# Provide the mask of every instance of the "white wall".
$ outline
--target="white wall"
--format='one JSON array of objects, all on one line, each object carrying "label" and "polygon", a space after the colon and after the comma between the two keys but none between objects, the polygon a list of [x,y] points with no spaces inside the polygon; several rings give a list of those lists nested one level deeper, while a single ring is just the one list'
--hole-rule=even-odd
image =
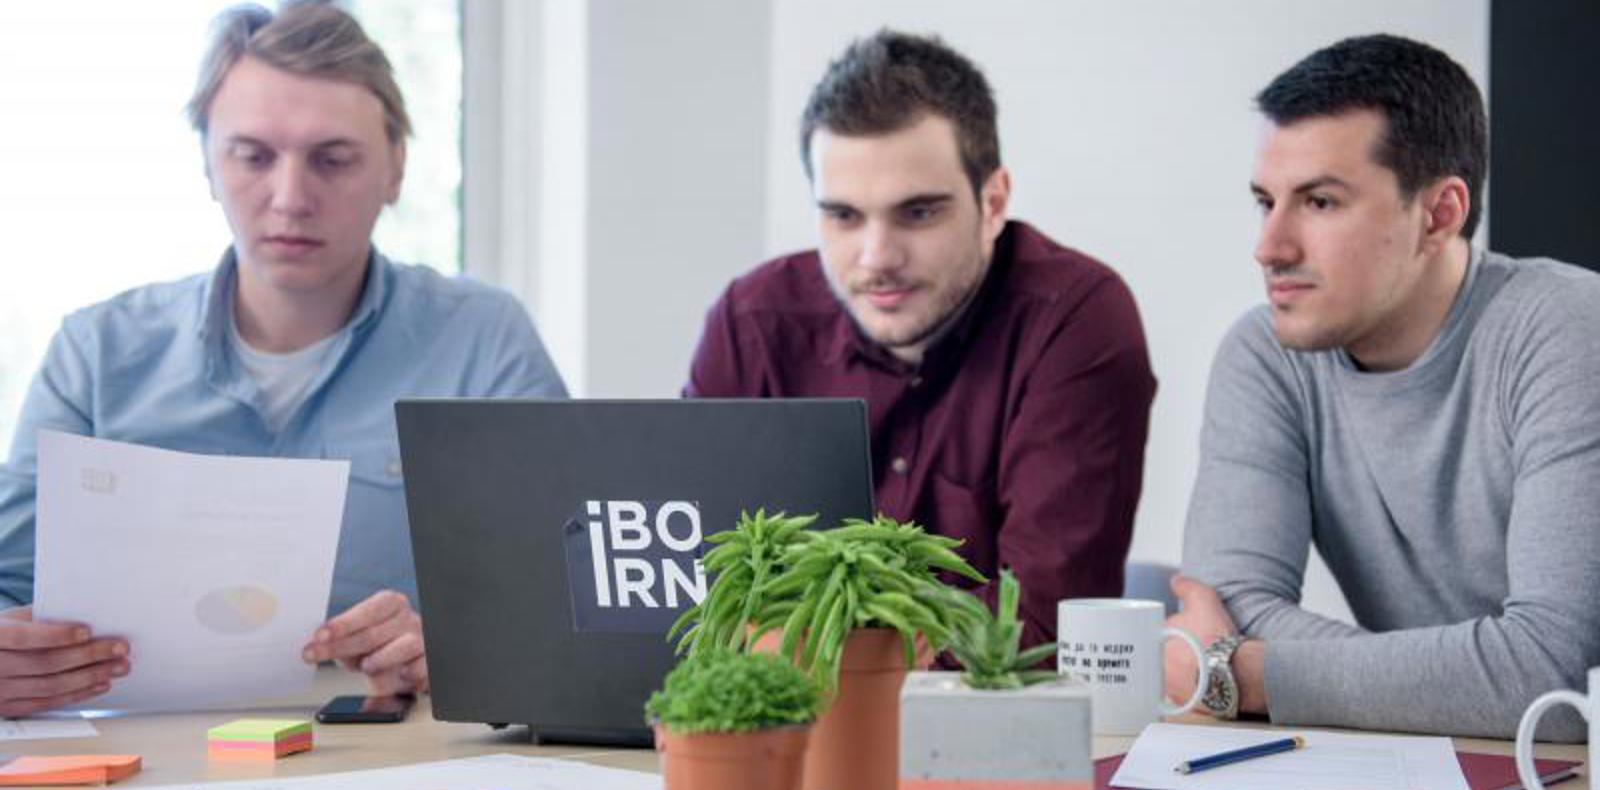
[{"label": "white wall", "polygon": [[[1182,523],[1195,466],[1204,387],[1212,351],[1230,322],[1263,297],[1251,252],[1257,216],[1246,187],[1259,125],[1250,99],[1271,77],[1304,55],[1343,36],[1384,31],[1417,37],[1448,51],[1486,86],[1488,0],[1348,0],[1338,4],[1263,0],[993,0],[982,4],[956,0],[673,0],[591,0],[584,42],[588,48],[586,196],[582,231],[590,249],[576,260],[541,260],[540,269],[584,268],[581,329],[541,327],[558,355],[579,353],[584,373],[574,390],[592,396],[671,396],[681,383],[704,311],[729,278],[765,257],[814,244],[808,193],[796,151],[795,128],[805,97],[825,66],[851,39],[885,26],[939,34],[984,68],[998,96],[1003,157],[1015,176],[1014,214],[1120,270],[1139,301],[1159,382],[1133,558],[1177,563]],[[1305,604],[1328,615],[1349,615],[1321,562],[1313,562]]]},{"label": "white wall", "polygon": [[588,394],[618,397],[677,395],[711,298],[733,274],[760,256],[762,248],[767,73],[770,9],[766,3],[717,0],[608,0],[590,3],[589,255],[588,378],[583,384]]},{"label": "white wall", "polygon": [[471,0],[464,4],[466,47],[465,261],[467,272],[518,293],[533,313],[547,348],[575,397],[676,397],[708,306],[729,279],[763,255],[768,72],[771,6],[765,1],[730,3],[721,0]]}]

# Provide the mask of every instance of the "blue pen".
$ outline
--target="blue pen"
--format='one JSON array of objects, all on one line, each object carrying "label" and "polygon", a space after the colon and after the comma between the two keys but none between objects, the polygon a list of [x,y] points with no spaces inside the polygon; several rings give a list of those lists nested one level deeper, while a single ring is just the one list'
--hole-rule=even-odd
[{"label": "blue pen", "polygon": [[1242,761],[1302,748],[1306,745],[1304,738],[1296,736],[1224,752],[1194,759],[1181,763],[1173,769],[1179,774],[1188,774]]}]

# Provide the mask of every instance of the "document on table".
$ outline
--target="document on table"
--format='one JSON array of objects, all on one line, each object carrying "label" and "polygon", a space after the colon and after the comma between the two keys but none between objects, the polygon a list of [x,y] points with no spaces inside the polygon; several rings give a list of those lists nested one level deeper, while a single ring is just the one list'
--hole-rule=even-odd
[{"label": "document on table", "polygon": [[59,738],[95,737],[99,734],[92,723],[75,714],[70,716],[57,716],[17,719],[0,719],[0,740],[33,740]]},{"label": "document on table", "polygon": [[49,431],[39,431],[34,618],[86,622],[99,635],[120,635],[130,642],[131,674],[113,681],[110,693],[79,705],[97,709],[164,710],[224,707],[310,689],[315,669],[301,661],[300,648],[326,616],[349,471],[348,462],[193,455]]},{"label": "document on table", "polygon": [[496,754],[478,757],[408,765],[383,769],[334,773],[317,776],[160,786],[151,790],[339,790],[355,787],[397,790],[663,790],[662,778],[656,774],[602,767],[568,760],[522,757],[509,754]]},{"label": "document on table", "polygon": [[[1438,737],[1339,734],[1311,731],[1259,730],[1157,723],[1145,727],[1111,780],[1111,786],[1141,790],[1306,790],[1470,790],[1448,738]],[[1185,775],[1173,769],[1183,761],[1296,735],[1306,738],[1305,748],[1249,760]]]}]

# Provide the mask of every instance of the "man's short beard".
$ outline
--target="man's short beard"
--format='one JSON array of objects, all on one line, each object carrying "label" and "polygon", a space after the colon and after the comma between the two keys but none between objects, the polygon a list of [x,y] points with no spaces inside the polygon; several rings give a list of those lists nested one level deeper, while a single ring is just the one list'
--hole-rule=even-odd
[{"label": "man's short beard", "polygon": [[875,337],[867,331],[850,311],[845,309],[860,333],[875,343],[890,349],[911,347],[925,344],[930,345],[958,322],[978,293],[986,277],[989,267],[986,263],[979,268],[979,274],[963,291],[960,298],[941,312],[924,326],[914,327],[909,337],[901,338],[892,337],[888,338]]}]

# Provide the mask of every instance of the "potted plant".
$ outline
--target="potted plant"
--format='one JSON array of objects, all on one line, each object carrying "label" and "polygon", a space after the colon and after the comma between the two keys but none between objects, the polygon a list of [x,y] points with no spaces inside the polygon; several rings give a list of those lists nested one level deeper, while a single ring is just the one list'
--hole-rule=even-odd
[{"label": "potted plant", "polygon": [[785,549],[814,535],[804,530],[816,521],[816,515],[789,517],[781,512],[769,516],[763,508],[753,516],[743,512],[733,529],[707,535],[705,542],[715,546],[702,559],[703,567],[714,579],[703,600],[680,616],[668,631],[667,640],[678,640],[679,653],[687,649],[690,655],[717,648],[744,649],[753,641],[749,624],[757,611],[764,607],[766,582],[781,570]]},{"label": "potted plant", "polygon": [[898,781],[899,690],[908,668],[914,665],[920,638],[936,650],[949,641],[956,622],[974,611],[961,603],[972,598],[939,582],[937,574],[942,571],[982,582],[985,578],[952,551],[960,541],[926,533],[920,526],[881,517],[872,521],[851,520],[825,532],[792,528],[792,522],[757,524],[763,514],[745,520],[705,558],[707,570],[717,575],[704,600],[677,624],[691,656],[709,643],[779,651],[824,686],[831,702],[812,733],[806,760],[807,789],[894,790]]},{"label": "potted plant", "polygon": [[743,790],[757,787],[778,790],[799,790],[808,734],[822,704],[822,688],[815,680],[781,657],[719,649],[703,651],[680,662],[646,703],[646,714],[653,721],[667,790]]},{"label": "potted plant", "polygon": [[959,618],[948,647],[964,672],[912,672],[903,686],[900,705],[905,735],[899,746],[900,787],[909,790],[959,786],[963,784],[1021,786],[1046,790],[1078,790],[1092,786],[1090,696],[1086,687],[1051,670],[1038,669],[1036,665],[1055,654],[1057,645],[1049,642],[1021,651],[1022,624],[1017,615],[1021,587],[1008,569],[1002,572],[994,614],[969,595],[971,616]]}]

